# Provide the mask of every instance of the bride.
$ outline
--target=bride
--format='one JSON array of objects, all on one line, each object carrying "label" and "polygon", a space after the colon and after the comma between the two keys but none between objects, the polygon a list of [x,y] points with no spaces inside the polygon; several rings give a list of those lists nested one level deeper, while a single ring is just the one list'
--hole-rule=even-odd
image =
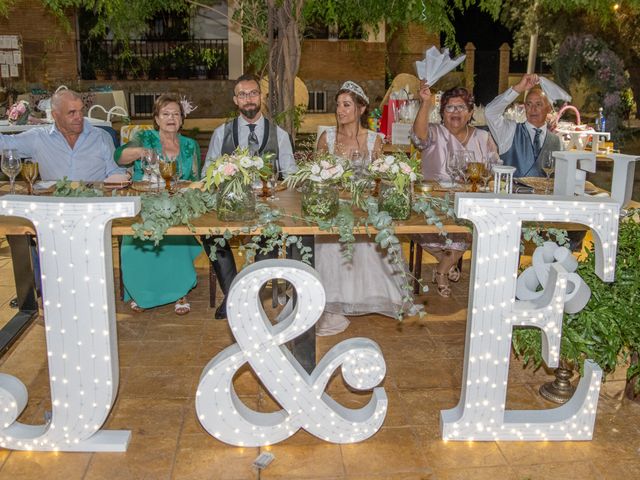
[{"label": "bride", "polygon": [[[360,315],[374,313],[395,317],[403,305],[402,274],[398,266],[394,266],[386,256],[386,251],[382,249],[366,235],[357,235],[352,260],[343,259],[341,245],[332,237],[320,235],[315,237],[315,268],[319,273],[326,291],[326,302],[325,311],[318,323],[316,331],[317,335],[332,335],[344,331],[350,323],[344,315]],[[368,98],[361,87],[352,81],[346,81],[336,95],[336,116],[337,126],[325,130],[319,139],[317,148],[319,152],[327,152],[351,159],[355,157],[366,158],[374,158],[381,154],[382,144],[380,136],[376,133],[367,129],[362,122],[367,119]]]}]

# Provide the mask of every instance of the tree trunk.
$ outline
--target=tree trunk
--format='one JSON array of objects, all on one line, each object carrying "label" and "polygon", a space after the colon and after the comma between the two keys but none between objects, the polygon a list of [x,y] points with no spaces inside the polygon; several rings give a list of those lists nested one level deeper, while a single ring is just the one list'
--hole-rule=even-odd
[{"label": "tree trunk", "polygon": [[269,20],[273,24],[269,37],[269,103],[271,116],[284,115],[280,125],[295,139],[294,121],[295,115],[295,78],[299,69],[301,48],[301,40],[300,31],[304,25],[301,11],[305,0],[283,0],[280,6],[276,6],[277,0],[268,0]]}]

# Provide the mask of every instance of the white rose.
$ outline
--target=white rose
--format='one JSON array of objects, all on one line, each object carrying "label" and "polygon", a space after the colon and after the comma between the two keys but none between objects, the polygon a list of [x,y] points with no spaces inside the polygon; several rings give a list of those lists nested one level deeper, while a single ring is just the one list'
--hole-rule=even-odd
[{"label": "white rose", "polygon": [[410,182],[411,181],[416,181],[417,179],[417,175],[413,172],[412,171],[409,175]]},{"label": "white rose", "polygon": [[390,169],[393,174],[397,174],[399,172],[399,168],[397,164],[396,166],[395,164],[391,166]]},{"label": "white rose", "polygon": [[313,164],[310,170],[313,175],[317,175],[320,173],[321,169],[319,165],[315,164]]},{"label": "white rose", "polygon": [[320,176],[322,180],[326,180],[330,178],[331,176],[331,174],[329,170],[328,169],[324,169],[320,172]]},{"label": "white rose", "polygon": [[393,164],[395,161],[395,157],[394,157],[390,155],[388,156],[386,156],[384,160],[385,164],[389,165],[389,166]]},{"label": "white rose", "polygon": [[241,166],[244,168],[248,168],[252,166],[253,164],[252,158],[248,156],[242,156],[239,161],[240,166]]},{"label": "white rose", "polygon": [[253,165],[258,169],[262,169],[264,165],[264,162],[262,158],[260,157],[254,157]]},{"label": "white rose", "polygon": [[338,164],[335,169],[336,169],[336,174],[335,172],[334,178],[339,178],[343,175],[344,171],[344,169],[342,165]]}]

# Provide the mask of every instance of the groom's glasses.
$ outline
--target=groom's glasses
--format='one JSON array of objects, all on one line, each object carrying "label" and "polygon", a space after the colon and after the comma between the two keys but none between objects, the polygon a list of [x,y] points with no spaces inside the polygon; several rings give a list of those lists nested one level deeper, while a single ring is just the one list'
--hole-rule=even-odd
[{"label": "groom's glasses", "polygon": [[236,97],[241,100],[246,100],[250,98],[254,98],[259,96],[260,95],[260,91],[256,90],[251,90],[253,91],[247,92],[241,91],[236,94]]}]

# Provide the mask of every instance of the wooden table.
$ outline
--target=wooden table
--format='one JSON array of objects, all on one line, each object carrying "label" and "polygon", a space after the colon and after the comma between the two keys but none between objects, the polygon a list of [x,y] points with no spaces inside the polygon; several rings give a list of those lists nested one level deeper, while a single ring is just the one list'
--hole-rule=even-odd
[{"label": "wooden table", "polygon": [[[0,332],[0,354],[7,350],[27,327],[36,315],[38,310],[30,252],[30,237],[36,233],[30,221],[17,217],[2,217],[0,219],[0,235],[6,235],[11,249],[19,311],[14,317]],[[277,222],[287,234],[305,236],[308,245],[313,245],[313,235],[336,235],[336,233],[321,230],[315,225],[311,225],[298,218],[300,214],[301,194],[294,190],[285,190],[277,193],[278,200],[272,203],[285,213],[293,216],[284,216]],[[226,229],[237,230],[247,226],[251,226],[253,222],[221,222],[215,213],[211,212],[191,221],[195,231],[185,226],[174,226],[167,231],[166,235],[206,235],[216,231],[222,232]],[[315,333],[313,329],[294,340],[291,349],[306,370],[311,371],[315,365]],[[414,214],[407,220],[396,223],[396,234],[434,233],[439,231],[437,227],[426,224],[421,216]],[[112,235],[117,236],[129,235],[133,233],[130,225],[141,220],[139,217],[115,220],[112,224]],[[445,219],[445,229],[449,232],[468,232],[468,228],[456,224],[450,219]],[[119,192],[123,195],[136,195],[140,193],[132,189],[126,189]],[[354,209],[354,214],[361,217],[366,217],[366,213]],[[25,192],[22,184],[17,182],[17,193]],[[355,233],[367,233],[364,227],[356,229]],[[7,190],[4,186],[0,191],[0,195],[6,194]],[[369,233],[375,233],[375,229],[371,228]],[[260,232],[256,230],[252,235]]]}]

